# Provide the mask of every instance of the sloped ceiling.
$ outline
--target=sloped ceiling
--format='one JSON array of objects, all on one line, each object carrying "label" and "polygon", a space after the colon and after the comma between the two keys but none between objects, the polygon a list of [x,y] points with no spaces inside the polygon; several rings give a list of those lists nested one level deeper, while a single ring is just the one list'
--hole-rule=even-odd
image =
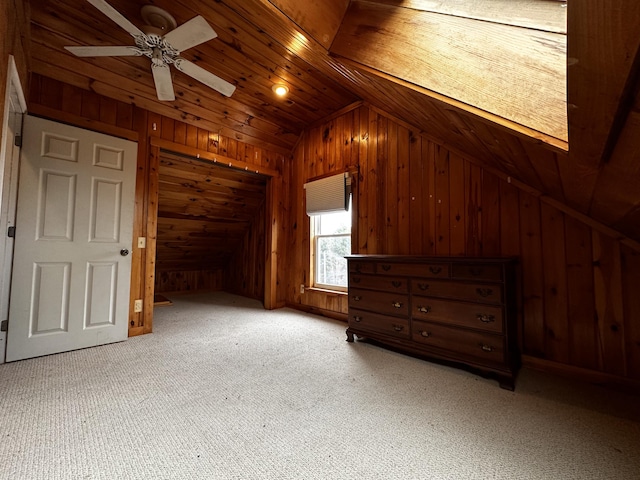
[{"label": "sloped ceiling", "polygon": [[[567,12],[560,2],[497,0],[490,2],[438,2],[419,0],[409,0],[401,2],[353,0],[350,5],[331,48],[331,53],[388,74],[462,103],[561,140],[567,141],[566,86],[566,34],[561,28]],[[527,6],[536,4],[547,8],[531,9],[531,19],[526,23]],[[483,6],[502,5],[504,10],[492,12]],[[535,16],[546,12],[547,20],[539,21]],[[483,13],[482,22],[477,18]]]},{"label": "sloped ceiling", "polygon": [[[66,45],[129,45],[132,38],[84,0],[32,0],[32,64],[34,72],[86,89],[274,151],[289,154],[305,127],[361,99],[472,157],[636,239],[640,239],[640,153],[638,82],[638,47],[640,40],[640,3],[635,0],[584,0],[568,3],[567,78],[568,148],[560,133],[547,134],[542,127],[528,127],[495,111],[488,113],[465,100],[437,92],[433,84],[416,86],[415,79],[401,77],[391,69],[378,68],[341,44],[341,25],[354,35],[359,29],[357,18],[349,17],[349,10],[357,7],[394,9],[411,23],[411,11],[447,4],[452,11],[437,14],[460,18],[459,8],[471,5],[488,12],[503,0],[454,0],[447,2],[424,0],[379,0],[375,2],[339,0],[245,0],[241,1],[221,0],[109,0],[113,6],[140,27],[140,7],[148,2],[168,10],[180,24],[200,13],[218,33],[218,38],[182,53],[186,57],[238,87],[232,98],[225,98],[178,72],[173,72],[178,100],[172,103],[157,102],[147,58],[77,58],[62,49]],[[270,86],[281,82],[288,85],[291,93],[284,101],[275,97]],[[532,6],[557,0],[517,0],[516,4]],[[360,34],[371,33],[364,23]],[[523,23],[516,14],[511,22]],[[535,102],[522,111],[536,109]],[[366,42],[358,47],[366,53]]]}]

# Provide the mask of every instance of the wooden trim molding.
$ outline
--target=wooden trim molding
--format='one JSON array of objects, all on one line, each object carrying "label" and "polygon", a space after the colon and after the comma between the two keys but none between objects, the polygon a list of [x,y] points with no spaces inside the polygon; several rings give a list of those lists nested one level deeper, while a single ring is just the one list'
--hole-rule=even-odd
[{"label": "wooden trim molding", "polygon": [[286,307],[305,312],[319,315],[330,318],[336,320],[341,321],[346,323],[348,320],[348,314],[344,313],[337,312],[316,307],[308,305],[289,302],[285,302]]},{"label": "wooden trim molding", "polygon": [[277,179],[269,178],[267,182],[266,194],[265,231],[266,236],[265,243],[266,254],[265,269],[265,278],[264,305],[265,309],[270,310],[277,308],[277,274],[278,252],[277,248],[278,244],[278,221],[279,217],[276,213],[275,207],[278,203],[277,199],[279,194],[279,189],[273,183]]},{"label": "wooden trim molding", "polygon": [[522,355],[522,365],[532,369],[572,379],[608,387],[635,392],[640,392],[640,381],[628,378],[616,376],[602,372],[558,363],[526,355]]},{"label": "wooden trim molding", "polygon": [[150,137],[150,145],[159,149],[188,156],[202,160],[206,160],[219,165],[264,175],[271,177],[276,177],[280,176],[280,172],[271,168],[262,166],[258,166],[245,162],[196,148],[183,145],[156,137]]},{"label": "wooden trim molding", "polygon": [[[160,149],[151,145],[149,153],[149,160],[147,203],[146,244],[144,275],[144,306],[143,310],[144,318],[144,333],[151,333],[153,324],[153,311],[155,292],[156,247],[157,239],[158,209],[159,183],[159,167]],[[153,144],[153,138],[151,138],[151,144]]]}]

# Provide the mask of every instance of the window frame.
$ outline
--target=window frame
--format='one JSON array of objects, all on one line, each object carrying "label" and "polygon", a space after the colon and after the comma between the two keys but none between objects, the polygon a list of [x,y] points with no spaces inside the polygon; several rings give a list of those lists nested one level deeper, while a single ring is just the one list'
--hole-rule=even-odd
[{"label": "window frame", "polygon": [[318,239],[323,238],[349,238],[350,244],[350,253],[352,253],[353,247],[353,233],[354,229],[353,218],[353,193],[350,191],[350,208],[344,212],[350,215],[350,225],[348,233],[324,234],[316,234],[316,219],[320,216],[313,216],[309,217],[310,221],[310,284],[310,288],[329,291],[335,293],[348,293],[348,285],[344,286],[321,283],[317,281],[317,272],[319,259],[317,254],[318,250]]},{"label": "window frame", "polygon": [[[319,267],[319,255],[317,255],[318,249],[318,241],[323,238],[348,238],[351,242],[351,233],[333,234],[314,234],[313,236],[312,269],[313,273],[312,278],[312,288],[342,292],[348,292],[348,285],[345,286],[321,283],[317,281],[317,276],[316,272]],[[314,225],[315,223],[315,217],[314,219]]]}]

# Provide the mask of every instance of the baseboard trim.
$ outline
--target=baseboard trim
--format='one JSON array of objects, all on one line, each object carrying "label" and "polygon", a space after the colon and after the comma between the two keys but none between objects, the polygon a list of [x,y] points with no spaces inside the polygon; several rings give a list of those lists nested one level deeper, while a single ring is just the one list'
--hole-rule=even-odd
[{"label": "baseboard trim", "polygon": [[564,377],[569,378],[620,390],[636,393],[640,393],[640,380],[637,380],[574,366],[563,364],[526,355],[522,355],[522,366]]},{"label": "baseboard trim", "polygon": [[312,306],[287,302],[285,304],[286,307],[302,311],[308,313],[316,314],[337,320],[343,321],[345,324],[348,320],[348,314],[345,314]]}]

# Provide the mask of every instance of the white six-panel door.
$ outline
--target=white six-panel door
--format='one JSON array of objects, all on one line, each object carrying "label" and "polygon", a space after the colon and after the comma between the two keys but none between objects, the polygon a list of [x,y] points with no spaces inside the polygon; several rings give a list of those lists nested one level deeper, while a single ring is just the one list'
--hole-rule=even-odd
[{"label": "white six-panel door", "polygon": [[133,217],[137,145],[132,142],[30,116],[25,116],[19,184],[14,263],[12,280],[6,360],[11,361],[125,340],[127,336]]}]

